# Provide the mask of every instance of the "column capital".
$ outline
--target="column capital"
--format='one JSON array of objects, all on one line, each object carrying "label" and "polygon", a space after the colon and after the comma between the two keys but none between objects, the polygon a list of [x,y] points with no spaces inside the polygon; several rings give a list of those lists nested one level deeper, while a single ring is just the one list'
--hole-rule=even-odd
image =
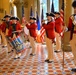
[{"label": "column capital", "polygon": [[23,0],[24,7],[27,8],[28,6],[28,0]]},{"label": "column capital", "polygon": [[14,0],[13,3],[14,4],[17,6],[18,5],[23,5],[24,1],[23,3],[23,0]]}]

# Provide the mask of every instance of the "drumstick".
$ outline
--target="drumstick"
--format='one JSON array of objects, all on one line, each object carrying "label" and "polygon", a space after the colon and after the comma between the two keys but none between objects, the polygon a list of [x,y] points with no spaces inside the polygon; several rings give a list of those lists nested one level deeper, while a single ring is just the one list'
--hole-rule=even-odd
[{"label": "drumstick", "polygon": [[18,31],[14,31],[11,33],[21,32],[23,30],[19,30]]}]

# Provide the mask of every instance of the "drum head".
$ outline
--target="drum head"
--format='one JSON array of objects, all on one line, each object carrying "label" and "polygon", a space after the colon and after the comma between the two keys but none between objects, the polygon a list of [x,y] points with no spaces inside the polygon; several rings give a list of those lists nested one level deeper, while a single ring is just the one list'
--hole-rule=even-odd
[{"label": "drum head", "polygon": [[25,25],[24,29],[24,33],[27,35],[29,35],[29,31]]}]

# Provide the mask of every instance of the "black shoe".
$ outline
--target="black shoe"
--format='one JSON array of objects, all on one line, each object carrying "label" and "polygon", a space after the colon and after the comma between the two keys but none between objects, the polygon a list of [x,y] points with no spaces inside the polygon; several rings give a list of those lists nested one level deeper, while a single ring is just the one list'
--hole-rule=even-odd
[{"label": "black shoe", "polygon": [[13,52],[15,50],[10,50]]},{"label": "black shoe", "polygon": [[46,59],[45,62],[49,61],[49,59]]},{"label": "black shoe", "polygon": [[59,50],[55,50],[54,52],[58,53],[62,51]]},{"label": "black shoe", "polygon": [[12,53],[10,52],[12,51],[8,52],[8,53]]},{"label": "black shoe", "polygon": [[20,57],[17,58],[20,59]]},{"label": "black shoe", "polygon": [[2,46],[2,48],[6,48],[8,46]]},{"label": "black shoe", "polygon": [[19,57],[15,58],[14,59],[14,60],[19,59],[21,58]]},{"label": "black shoe", "polygon": [[37,55],[32,53],[29,55],[33,56]]},{"label": "black shoe", "polygon": [[71,71],[76,72],[76,68],[72,68]]},{"label": "black shoe", "polygon": [[13,50],[12,50],[7,53],[9,53],[13,52]]},{"label": "black shoe", "polygon": [[47,60],[46,62],[48,63],[52,63],[54,61]]},{"label": "black shoe", "polygon": [[54,61],[47,61],[47,63],[52,63]]},{"label": "black shoe", "polygon": [[15,61],[17,58],[14,58]]}]

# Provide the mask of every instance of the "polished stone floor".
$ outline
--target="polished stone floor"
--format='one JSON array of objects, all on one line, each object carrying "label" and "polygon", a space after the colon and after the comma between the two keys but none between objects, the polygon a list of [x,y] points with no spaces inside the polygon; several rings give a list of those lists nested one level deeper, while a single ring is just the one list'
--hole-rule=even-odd
[{"label": "polished stone floor", "polygon": [[15,59],[17,60],[12,59],[14,58],[14,52],[12,52],[8,54],[7,52],[7,48],[2,48],[0,44],[0,75],[76,75],[76,73],[72,72],[71,69],[71,68],[75,67],[73,60],[73,57],[72,52],[65,52],[64,55],[65,53],[64,57],[65,55],[64,59],[65,57],[64,62],[64,66],[63,63],[63,52],[55,53],[54,51],[54,62],[50,63],[45,62],[45,60],[47,56],[47,54],[46,45],[43,45],[39,43],[36,44],[36,55],[34,56],[30,56],[30,55],[32,48],[28,48],[29,44],[27,42],[26,47],[26,49],[22,55],[20,59]]}]

